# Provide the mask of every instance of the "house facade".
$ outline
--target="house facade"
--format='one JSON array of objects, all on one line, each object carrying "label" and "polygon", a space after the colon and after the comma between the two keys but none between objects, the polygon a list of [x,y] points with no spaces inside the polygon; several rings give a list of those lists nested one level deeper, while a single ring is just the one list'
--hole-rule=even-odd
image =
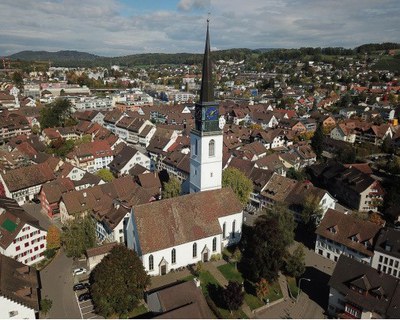
[{"label": "house facade", "polygon": [[368,265],[342,255],[338,261],[328,284],[330,286],[328,307],[327,311],[330,317],[349,319],[368,319],[391,318],[400,318],[400,311],[398,307],[399,296],[400,292],[399,281],[392,276],[380,272]]},{"label": "house facade", "polygon": [[31,265],[40,261],[44,258],[43,254],[46,249],[46,242],[47,232],[39,225],[37,220],[32,217],[17,204],[15,200],[6,198],[2,198],[0,201],[0,253],[27,265]]},{"label": "house facade", "polygon": [[315,252],[324,257],[337,262],[341,254],[366,264],[370,265],[374,254],[373,246],[374,248],[375,239],[381,228],[382,227],[372,222],[360,220],[350,215],[329,208],[320,224],[317,228],[315,232],[317,236],[315,244]]},{"label": "house facade", "polygon": [[371,266],[381,272],[391,275],[395,277],[400,278],[400,231],[395,229],[389,228],[383,228],[380,232],[374,248],[374,253],[372,261]]},{"label": "house facade", "polygon": [[25,265],[9,257],[0,254],[0,268],[1,272],[0,283],[0,319],[37,319],[39,315],[40,282],[37,270],[31,267]]}]

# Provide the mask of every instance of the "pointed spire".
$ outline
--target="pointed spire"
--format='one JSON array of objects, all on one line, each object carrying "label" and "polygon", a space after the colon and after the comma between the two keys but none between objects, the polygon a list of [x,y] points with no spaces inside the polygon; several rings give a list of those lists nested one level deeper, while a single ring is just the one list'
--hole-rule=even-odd
[{"label": "pointed spire", "polygon": [[210,52],[209,26],[209,17],[207,20],[207,27],[206,40],[204,56],[203,61],[202,74],[202,78],[200,96],[200,104],[206,102],[214,102],[213,94],[212,71]]}]

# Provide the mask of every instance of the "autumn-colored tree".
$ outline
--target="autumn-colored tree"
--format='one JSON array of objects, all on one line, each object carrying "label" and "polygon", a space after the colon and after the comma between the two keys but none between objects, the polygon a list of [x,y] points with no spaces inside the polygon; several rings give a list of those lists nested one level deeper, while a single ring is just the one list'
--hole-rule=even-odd
[{"label": "autumn-colored tree", "polygon": [[383,219],[382,218],[378,213],[374,212],[369,215],[369,221],[381,226],[385,225],[385,220]]},{"label": "autumn-colored tree", "polygon": [[255,130],[263,130],[261,125],[256,123],[250,125],[250,129]]},{"label": "autumn-colored tree", "polygon": [[47,249],[56,249],[60,247],[61,245],[61,233],[59,229],[54,225],[50,225],[47,232]]},{"label": "autumn-colored tree", "polygon": [[258,298],[262,300],[264,300],[268,295],[270,290],[269,288],[270,284],[268,282],[265,278],[261,278],[259,282],[257,283],[256,284],[256,293]]}]

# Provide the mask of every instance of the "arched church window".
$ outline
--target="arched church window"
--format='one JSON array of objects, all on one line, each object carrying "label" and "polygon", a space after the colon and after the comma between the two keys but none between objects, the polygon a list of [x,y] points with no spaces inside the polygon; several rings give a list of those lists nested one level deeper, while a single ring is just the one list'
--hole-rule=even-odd
[{"label": "arched church window", "polygon": [[215,140],[211,139],[213,140],[210,140],[209,145],[209,157],[211,157],[215,156]]}]

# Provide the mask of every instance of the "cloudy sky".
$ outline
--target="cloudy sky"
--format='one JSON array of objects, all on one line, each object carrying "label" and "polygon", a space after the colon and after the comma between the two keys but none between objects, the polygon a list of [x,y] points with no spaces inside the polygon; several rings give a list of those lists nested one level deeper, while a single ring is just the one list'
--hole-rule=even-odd
[{"label": "cloudy sky", "polygon": [[307,46],[317,47],[338,46],[350,48],[366,43],[391,41],[400,43],[400,0],[0,0],[0,57],[24,50],[77,50],[107,56],[118,56],[136,53],[159,52],[169,53],[184,52],[201,52],[203,48],[207,14],[211,11],[211,44],[213,49],[244,48],[295,48]]}]

